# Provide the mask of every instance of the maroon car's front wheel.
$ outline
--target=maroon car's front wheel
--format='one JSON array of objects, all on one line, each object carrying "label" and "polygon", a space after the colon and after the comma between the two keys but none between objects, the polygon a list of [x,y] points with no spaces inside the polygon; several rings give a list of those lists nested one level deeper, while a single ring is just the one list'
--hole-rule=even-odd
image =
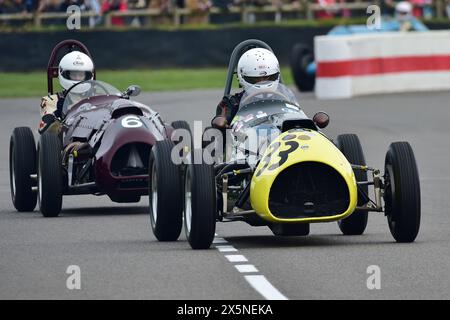
[{"label": "maroon car's front wheel", "polygon": [[38,168],[37,172],[38,186],[38,200],[41,213],[45,217],[55,217],[59,215],[62,207],[63,185],[63,180],[61,164],[61,144],[57,135],[47,132],[40,136],[40,140],[38,146]]}]

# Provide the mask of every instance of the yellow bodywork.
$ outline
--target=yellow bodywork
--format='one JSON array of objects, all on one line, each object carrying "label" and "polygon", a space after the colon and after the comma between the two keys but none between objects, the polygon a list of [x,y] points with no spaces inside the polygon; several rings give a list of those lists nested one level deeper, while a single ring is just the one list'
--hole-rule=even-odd
[{"label": "yellow bodywork", "polygon": [[[265,151],[262,159],[256,169],[251,181],[250,197],[251,205],[258,215],[267,221],[274,222],[299,223],[325,222],[339,220],[353,213],[357,204],[357,188],[355,176],[352,167],[345,157],[335,145],[327,138],[319,132],[300,129],[295,129],[283,133],[275,139]],[[270,212],[269,205],[269,196],[271,187],[278,175],[285,169],[292,165],[305,161],[318,162],[325,164],[335,169],[344,179],[348,187],[350,200],[349,206],[346,211],[338,215],[322,217],[294,218],[285,219],[276,217]]]}]

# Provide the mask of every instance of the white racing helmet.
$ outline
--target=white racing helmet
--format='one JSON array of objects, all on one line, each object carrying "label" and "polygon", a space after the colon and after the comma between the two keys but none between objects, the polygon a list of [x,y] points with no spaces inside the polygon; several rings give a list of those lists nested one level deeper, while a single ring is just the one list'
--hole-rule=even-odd
[{"label": "white racing helmet", "polygon": [[237,69],[238,79],[241,86],[242,86],[245,91],[251,87],[257,89],[265,89],[275,87],[278,85],[280,78],[280,69],[278,60],[274,54],[269,50],[261,48],[255,48],[247,51],[239,58]]},{"label": "white racing helmet", "polygon": [[412,15],[412,12],[413,8],[411,3],[407,1],[401,1],[395,5],[395,18],[400,21],[405,21],[411,19]]},{"label": "white racing helmet", "polygon": [[[67,90],[76,84],[82,81],[89,80],[93,79],[94,73],[94,65],[90,57],[83,53],[78,51],[72,51],[64,56],[61,60],[59,64],[59,69],[58,78],[61,85],[65,90]],[[75,91],[79,90],[82,92],[87,88],[82,88],[83,84],[74,88]]]}]

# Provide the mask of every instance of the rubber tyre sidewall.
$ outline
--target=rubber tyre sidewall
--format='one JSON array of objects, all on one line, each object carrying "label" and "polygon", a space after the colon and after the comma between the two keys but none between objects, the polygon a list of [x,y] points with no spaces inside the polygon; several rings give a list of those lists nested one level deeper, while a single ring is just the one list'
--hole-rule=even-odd
[{"label": "rubber tyre sidewall", "polygon": [[[51,133],[47,132],[40,136],[38,147],[38,200],[41,213],[45,217],[57,217],[60,213],[62,207],[63,185],[62,169],[61,150],[61,143],[59,137]],[[42,184],[39,183],[39,179],[42,179]]]},{"label": "rubber tyre sidewall", "polygon": [[[149,162],[149,188],[150,219],[152,229],[155,236],[159,241],[175,241],[178,239],[182,229],[182,197],[180,171],[179,167],[171,161],[171,154],[174,144],[168,140],[156,142],[151,151]],[[153,205],[152,203],[153,195],[151,186],[154,174],[156,174],[157,188],[157,217],[155,222],[153,214]]]},{"label": "rubber tyre sidewall", "polygon": [[[33,134],[30,128],[26,127],[19,127],[14,129],[10,139],[9,169],[11,196],[14,207],[20,212],[28,212],[33,211],[37,203],[37,193],[33,192],[32,188],[35,184],[32,180],[31,175],[36,173],[36,147]],[[15,192],[13,186],[13,178],[14,180]],[[14,178],[13,177],[13,166],[14,168]]]},{"label": "rubber tyre sidewall", "polygon": [[[421,215],[421,206],[420,183],[417,166],[412,148],[407,142],[396,142],[391,144],[386,155],[385,164],[385,170],[388,174],[385,178],[385,184],[387,179],[394,182],[394,188],[385,190],[385,211],[387,218],[390,231],[392,235],[397,242],[413,242],[416,238],[420,229]],[[391,197],[390,205],[386,205],[386,197]]]},{"label": "rubber tyre sidewall", "polygon": [[[186,215],[186,210],[183,210],[184,214],[184,220],[186,236],[190,245],[194,249],[208,249],[211,245],[215,235],[217,212],[216,195],[216,191],[213,166],[204,163],[198,164],[190,163],[187,167],[184,177],[186,185],[186,177],[190,176],[191,204],[191,210],[192,214],[190,231],[188,231]],[[202,153],[202,150],[196,150],[195,153],[200,157]],[[183,203],[186,207],[186,196]],[[186,192],[186,186],[183,190]]]},{"label": "rubber tyre sidewall", "polygon": [[[337,146],[351,164],[360,165],[366,165],[366,162],[360,141],[357,135],[353,134],[342,134],[337,137],[336,141]],[[350,216],[338,221],[338,225],[341,231],[345,235],[362,235],[366,228],[368,220],[368,211],[355,210]],[[354,170],[356,181],[367,181],[367,172],[359,170]],[[368,186],[360,186],[364,191],[368,193]],[[358,205],[364,205],[363,201],[358,198]]]}]

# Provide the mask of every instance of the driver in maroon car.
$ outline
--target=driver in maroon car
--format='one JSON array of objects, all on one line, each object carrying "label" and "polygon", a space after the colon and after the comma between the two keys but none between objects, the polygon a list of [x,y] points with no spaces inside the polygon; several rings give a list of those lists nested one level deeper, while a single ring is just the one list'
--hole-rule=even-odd
[{"label": "driver in maroon car", "polygon": [[[90,57],[83,53],[78,51],[72,51],[64,56],[59,63],[58,78],[63,91],[52,95],[48,94],[47,96],[42,97],[40,108],[41,120],[44,115],[53,114],[58,117],[61,116],[61,112],[64,101],[64,97],[65,91],[72,87],[74,85],[82,81],[93,79],[94,73],[94,65]],[[46,126],[42,119],[39,125],[39,130],[43,129]]]},{"label": "driver in maroon car", "polygon": [[236,114],[239,108],[240,101],[245,91],[251,87],[255,90],[264,90],[269,88],[276,87],[280,80],[280,69],[278,60],[274,54],[274,53],[269,50],[261,48],[255,48],[249,50],[242,55],[238,61],[237,72],[239,83],[243,90],[244,91],[231,95],[224,96],[222,100],[217,107],[216,115],[212,120],[212,126],[217,128],[224,129],[229,125]]}]

